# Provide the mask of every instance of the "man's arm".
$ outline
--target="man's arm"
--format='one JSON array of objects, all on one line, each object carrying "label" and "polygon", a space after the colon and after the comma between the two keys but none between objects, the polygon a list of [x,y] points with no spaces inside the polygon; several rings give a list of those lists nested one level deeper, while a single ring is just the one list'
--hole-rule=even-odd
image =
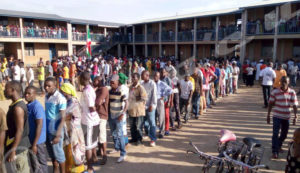
[{"label": "man's arm", "polygon": [[65,110],[60,110],[60,112],[61,120],[56,133],[56,137],[54,138],[52,142],[53,144],[57,144],[58,143],[60,138],[61,138],[61,135],[65,121]]},{"label": "man's arm", "polygon": [[267,119],[267,123],[270,124],[270,116],[272,109],[275,104],[274,102],[269,102],[268,107]]},{"label": "man's arm", "polygon": [[24,110],[20,107],[15,107],[14,115],[14,119],[16,128],[16,131],[14,139],[11,150],[12,150],[8,158],[8,162],[11,162],[15,160],[16,150],[21,140],[24,128]]},{"label": "man's arm", "polygon": [[121,121],[128,108],[128,100],[124,100],[125,104],[124,108],[119,117],[118,118],[119,121]]},{"label": "man's arm", "polygon": [[295,104],[293,107],[294,114],[293,125],[296,125],[297,121],[297,117],[298,119],[297,114],[297,107]]},{"label": "man's arm", "polygon": [[32,144],[32,149],[36,155],[37,152],[37,144],[41,134],[43,123],[44,120],[42,119],[36,119],[36,131],[34,140]]}]

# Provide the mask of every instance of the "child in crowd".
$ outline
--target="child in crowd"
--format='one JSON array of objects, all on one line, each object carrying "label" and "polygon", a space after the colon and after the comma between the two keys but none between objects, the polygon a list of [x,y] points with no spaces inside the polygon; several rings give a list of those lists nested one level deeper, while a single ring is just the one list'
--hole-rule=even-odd
[{"label": "child in crowd", "polygon": [[287,163],[285,172],[287,173],[291,173],[298,172],[300,169],[300,128],[299,128],[294,131],[293,141],[290,143],[289,148],[288,154],[287,157]]}]

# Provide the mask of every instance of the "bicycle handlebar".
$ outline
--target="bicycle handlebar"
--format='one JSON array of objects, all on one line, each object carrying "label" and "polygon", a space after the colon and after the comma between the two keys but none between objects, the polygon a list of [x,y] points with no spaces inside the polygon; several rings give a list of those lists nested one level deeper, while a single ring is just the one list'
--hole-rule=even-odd
[{"label": "bicycle handlebar", "polygon": [[190,141],[190,142],[189,144],[193,146],[193,147],[196,151],[196,152],[189,150],[188,149],[187,153],[189,152],[193,152],[191,153],[197,154],[201,157],[202,157],[206,159],[220,161],[218,160],[222,160],[222,158],[210,155],[205,153],[201,151]]},{"label": "bicycle handlebar", "polygon": [[265,169],[269,169],[270,168],[266,165],[259,165],[251,166],[247,164],[240,161],[235,160],[228,156],[226,152],[223,152],[224,155],[227,161],[231,162],[236,165],[242,166],[244,168],[250,169],[250,170],[254,169],[265,168]]}]

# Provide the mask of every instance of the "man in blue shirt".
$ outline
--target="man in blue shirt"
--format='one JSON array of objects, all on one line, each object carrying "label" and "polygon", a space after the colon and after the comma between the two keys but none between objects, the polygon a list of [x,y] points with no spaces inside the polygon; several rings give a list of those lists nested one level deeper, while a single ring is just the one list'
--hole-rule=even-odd
[{"label": "man in blue shirt", "polygon": [[28,112],[29,134],[29,139],[32,146],[31,148],[34,154],[36,154],[38,162],[39,162],[40,166],[39,168],[34,167],[34,172],[39,173],[46,173],[48,172],[46,148],[44,144],[46,141],[46,121],[45,112],[43,107],[40,103],[40,102],[36,100],[36,89],[34,86],[30,86],[25,89],[25,98],[28,103],[27,106]]}]

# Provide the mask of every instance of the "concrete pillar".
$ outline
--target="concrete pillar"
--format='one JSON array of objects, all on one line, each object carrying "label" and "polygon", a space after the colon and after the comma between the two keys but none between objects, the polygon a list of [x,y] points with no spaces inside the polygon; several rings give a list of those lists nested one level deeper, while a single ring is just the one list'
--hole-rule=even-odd
[{"label": "concrete pillar", "polygon": [[175,23],[175,59],[178,59],[178,20],[176,20]]},{"label": "concrete pillar", "polygon": [[247,46],[246,35],[246,29],[248,17],[248,13],[247,9],[243,11],[242,16],[242,21],[241,32],[240,49],[240,61],[243,65],[244,59],[245,61],[246,51]]},{"label": "concrete pillar", "polygon": [[217,57],[218,59],[219,55],[219,40],[218,42],[219,38],[218,40],[219,34],[219,16],[217,16],[216,19],[216,24],[215,33],[216,31],[215,38],[216,36],[215,41],[215,57]]},{"label": "concrete pillar", "polygon": [[196,35],[197,37],[197,31],[196,33],[197,29],[197,18],[194,18],[194,33],[193,37],[194,35],[193,40],[193,57],[196,58],[197,52],[196,37],[197,39]]},{"label": "concrete pillar", "polygon": [[19,18],[20,33],[21,39],[21,57],[23,62],[26,63],[25,60],[25,49],[24,40],[22,39],[24,39],[23,24],[23,19],[21,18]]},{"label": "concrete pillar", "polygon": [[273,63],[275,63],[277,56],[278,39],[278,31],[279,15],[279,6],[276,6],[276,10],[275,25],[275,31],[273,45]]},{"label": "concrete pillar", "polygon": [[147,24],[145,24],[144,27],[144,35],[145,49],[145,55],[143,56],[148,57],[148,45],[147,41],[148,33]]},{"label": "concrete pillar", "polygon": [[105,26],[104,31],[104,35],[106,38],[107,34],[107,28]]},{"label": "concrete pillar", "polygon": [[72,38],[72,24],[71,23],[67,23],[67,27],[68,39],[68,54],[69,56],[73,55],[73,51]]},{"label": "concrete pillar", "polygon": [[118,44],[118,57],[121,57],[122,55],[122,51],[121,44]]},{"label": "concrete pillar", "polygon": [[[123,40],[127,42],[127,37],[128,39],[127,30],[127,26],[125,26],[124,31],[124,39],[126,40]],[[128,52],[127,43],[125,45],[125,50],[124,51],[126,57],[128,54]]]},{"label": "concrete pillar", "polygon": [[136,52],[135,41],[135,26],[132,26],[132,31],[134,32],[132,32],[133,46],[133,56],[136,56]]},{"label": "concrete pillar", "polygon": [[162,42],[161,44],[162,38],[161,40],[162,34],[162,24],[160,21],[159,26],[159,57],[163,56],[162,55]]}]

